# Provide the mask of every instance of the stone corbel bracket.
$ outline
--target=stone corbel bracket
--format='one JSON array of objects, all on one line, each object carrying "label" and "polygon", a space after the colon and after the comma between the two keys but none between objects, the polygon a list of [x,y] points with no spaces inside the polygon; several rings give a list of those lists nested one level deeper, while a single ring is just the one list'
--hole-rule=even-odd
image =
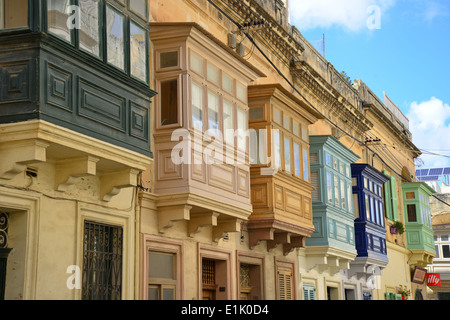
[{"label": "stone corbel bracket", "polygon": [[14,143],[6,143],[0,146],[0,153],[1,157],[0,166],[0,179],[11,180],[15,178],[19,174],[25,171],[28,165],[46,161],[46,150],[50,145],[40,140],[28,140]]},{"label": "stone corbel bracket", "polygon": [[97,171],[96,167],[97,163],[100,159],[92,156],[87,156],[85,157],[68,159],[59,161],[56,164],[56,178],[55,176],[56,184],[56,190],[63,192],[67,191],[68,187],[74,184],[80,177],[91,176],[95,176]]},{"label": "stone corbel bracket", "polygon": [[107,202],[111,201],[112,197],[116,196],[122,189],[130,187],[137,187],[137,177],[140,170],[129,168],[123,170],[103,173],[100,179],[100,195],[102,200]]},{"label": "stone corbel bracket", "polygon": [[217,225],[218,226],[213,227],[212,237],[214,242],[217,243],[226,236],[227,233],[241,232],[241,221],[243,220],[233,217],[225,217],[227,218],[220,219],[218,220]]},{"label": "stone corbel bracket", "polygon": [[217,227],[218,223],[218,218],[220,214],[215,212],[207,212],[205,213],[199,213],[191,214],[190,219],[188,225],[188,231],[189,237],[194,237],[197,233],[201,232],[203,228],[208,226]]},{"label": "stone corbel bracket", "polygon": [[164,233],[170,228],[174,226],[175,222],[182,221],[190,221],[190,212],[193,206],[182,204],[180,205],[166,206],[158,208],[158,227],[159,233]]}]

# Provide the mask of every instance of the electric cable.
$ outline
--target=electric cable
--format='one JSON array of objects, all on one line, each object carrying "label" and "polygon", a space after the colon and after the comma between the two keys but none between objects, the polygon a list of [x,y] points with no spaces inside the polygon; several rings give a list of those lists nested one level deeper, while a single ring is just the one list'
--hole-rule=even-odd
[{"label": "electric cable", "polygon": [[[249,40],[267,61],[275,70],[292,88],[308,105],[320,115],[328,122],[343,133],[360,144],[362,146],[364,146],[381,160],[383,164],[400,177],[409,182],[413,182],[410,177],[405,177],[400,173],[395,170],[376,152],[369,147],[363,142],[355,137],[354,137],[341,128],[336,124],[329,119],[321,112],[310,102],[303,95],[296,87],[281,71],[275,64],[267,55],[258,45],[251,35],[247,32],[243,31],[243,32]],[[242,25],[233,19],[212,0],[208,0],[208,2],[223,14],[240,30],[242,30]],[[446,203],[449,207],[450,204]]]}]

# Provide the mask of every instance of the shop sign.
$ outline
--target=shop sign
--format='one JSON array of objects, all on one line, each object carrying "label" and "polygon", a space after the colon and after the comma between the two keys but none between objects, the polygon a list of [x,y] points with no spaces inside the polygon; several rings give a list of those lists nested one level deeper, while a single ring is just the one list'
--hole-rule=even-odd
[{"label": "shop sign", "polygon": [[440,287],[441,285],[441,278],[439,273],[428,273],[427,276],[427,286],[432,287]]}]

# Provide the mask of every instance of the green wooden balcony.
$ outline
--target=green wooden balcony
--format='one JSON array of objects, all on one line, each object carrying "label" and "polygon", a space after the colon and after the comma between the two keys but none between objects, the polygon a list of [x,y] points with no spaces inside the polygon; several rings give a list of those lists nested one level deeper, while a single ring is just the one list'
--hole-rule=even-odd
[{"label": "green wooden balcony", "polygon": [[410,264],[422,267],[432,263],[433,259],[436,255],[434,241],[434,234],[431,221],[431,212],[430,208],[429,197],[436,192],[424,182],[416,182],[412,183],[402,183],[402,192],[404,205],[405,219],[405,228],[407,244],[408,249],[412,251],[412,256],[410,260]]}]

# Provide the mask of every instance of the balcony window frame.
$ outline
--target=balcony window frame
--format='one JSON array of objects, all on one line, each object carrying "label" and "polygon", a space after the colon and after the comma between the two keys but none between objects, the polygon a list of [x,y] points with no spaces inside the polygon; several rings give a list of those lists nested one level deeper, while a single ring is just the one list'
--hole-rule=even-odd
[{"label": "balcony window frame", "polygon": [[[307,182],[311,181],[309,145],[302,135],[302,131],[305,125],[305,124],[295,119],[295,118],[292,114],[281,108],[274,105],[272,108],[272,121],[271,130],[279,130],[280,140],[280,153],[277,155],[275,148],[275,144],[273,144],[272,154],[275,155],[274,160],[278,160],[278,156],[281,156],[280,166],[278,169],[287,174]],[[296,161],[294,145],[298,145],[299,149],[299,153],[298,158],[300,162],[299,170],[296,170]],[[289,161],[286,161],[286,142],[289,141]],[[294,127],[298,127],[298,130],[294,130]],[[288,164],[290,168],[285,167]],[[274,167],[277,167],[276,162]]]},{"label": "balcony window frame", "polygon": [[[63,46],[69,46],[81,54],[79,55],[86,55],[103,62],[107,66],[124,74],[131,78],[147,85],[149,84],[150,76],[150,70],[149,66],[150,62],[149,55],[150,42],[148,28],[145,27],[148,21],[148,5],[146,2],[146,18],[144,19],[129,9],[129,1],[98,0],[99,8],[99,55],[96,55],[80,47],[80,30],[74,28],[70,30],[71,38],[69,42],[49,30],[48,11],[47,1],[41,1],[42,19],[42,30],[49,35],[49,38],[59,43]],[[107,31],[105,27],[107,17],[106,13],[107,7],[121,15],[124,19],[123,26],[124,63],[123,70],[108,61]],[[132,23],[142,29],[145,34],[145,69],[146,71],[145,80],[135,76],[131,72],[131,33],[130,29]],[[78,0],[70,0],[68,5],[76,6],[79,4]]]},{"label": "balcony window frame", "polygon": [[0,18],[0,35],[2,34],[6,34],[10,33],[27,31],[33,29],[35,29],[33,25],[33,19],[34,13],[36,10],[34,8],[34,1],[32,0],[28,0],[26,1],[27,5],[27,12],[26,25],[17,27],[7,28],[6,29],[4,25],[5,23],[4,13],[6,12],[4,5],[5,7],[5,0],[0,0],[0,7],[2,8]]}]

